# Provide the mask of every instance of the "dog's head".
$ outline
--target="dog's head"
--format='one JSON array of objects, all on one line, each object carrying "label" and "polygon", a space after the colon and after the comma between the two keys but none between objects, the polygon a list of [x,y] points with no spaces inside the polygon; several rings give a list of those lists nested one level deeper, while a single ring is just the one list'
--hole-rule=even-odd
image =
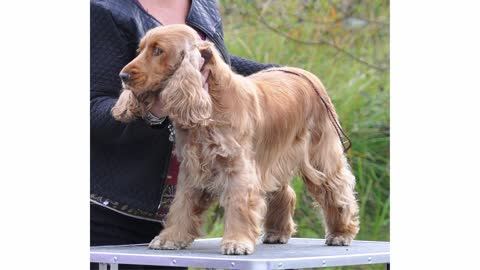
[{"label": "dog's head", "polygon": [[185,25],[169,25],[155,28],[147,32],[140,42],[138,50],[138,56],[123,68],[119,75],[122,81],[124,89],[112,112],[116,119],[125,122],[131,121],[134,117],[143,117],[152,106],[159,93],[165,105],[164,109],[168,114],[170,118],[184,128],[189,128],[201,125],[206,125],[211,116],[212,110],[211,100],[208,94],[202,87],[202,77],[199,69],[201,64],[202,54],[207,57],[211,56],[211,43],[202,41],[195,30]]}]

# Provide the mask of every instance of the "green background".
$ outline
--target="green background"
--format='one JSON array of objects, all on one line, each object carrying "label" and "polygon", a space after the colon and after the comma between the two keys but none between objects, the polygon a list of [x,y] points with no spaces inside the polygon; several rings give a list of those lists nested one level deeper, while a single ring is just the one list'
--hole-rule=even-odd
[{"label": "green background", "polygon": [[[274,63],[298,67],[311,71],[321,79],[334,103],[342,126],[354,145],[347,155],[357,180],[356,190],[360,208],[360,231],[356,240],[376,240],[389,241],[390,194],[389,189],[389,137],[390,133],[389,118],[389,97],[390,93],[389,72],[389,11],[390,5],[389,1],[364,0],[350,1],[300,1],[296,0],[274,1],[249,1],[219,0],[219,5],[222,13],[225,41],[231,54],[261,62]],[[312,206],[312,201],[305,189],[301,180],[295,178],[292,183],[297,195],[297,204],[294,219],[298,227],[295,237],[324,238],[324,230],[320,212]],[[221,237],[223,231],[222,218],[222,209],[217,205],[209,210],[205,227],[205,237]],[[382,265],[349,267],[345,269],[383,269]]]}]

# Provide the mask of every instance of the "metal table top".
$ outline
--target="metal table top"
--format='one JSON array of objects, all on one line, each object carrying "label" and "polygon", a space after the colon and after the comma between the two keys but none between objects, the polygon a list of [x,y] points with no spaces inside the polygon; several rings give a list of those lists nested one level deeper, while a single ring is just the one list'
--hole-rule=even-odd
[{"label": "metal table top", "polygon": [[153,265],[166,266],[191,267],[226,269],[281,269],[341,266],[385,263],[390,263],[390,242],[364,241],[353,241],[350,246],[326,246],[324,239],[291,238],[287,244],[258,244],[253,254],[240,256],[230,255],[221,255],[220,250],[220,238],[195,240],[189,248],[182,250],[149,250],[146,244],[132,245],[102,246],[90,247],[90,261],[96,263]]}]

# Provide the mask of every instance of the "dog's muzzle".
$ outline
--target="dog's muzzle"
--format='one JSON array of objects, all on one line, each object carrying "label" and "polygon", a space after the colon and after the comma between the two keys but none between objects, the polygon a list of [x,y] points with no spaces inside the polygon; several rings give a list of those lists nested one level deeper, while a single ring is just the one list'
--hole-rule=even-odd
[{"label": "dog's muzzle", "polygon": [[129,73],[121,72],[119,75],[120,78],[122,82],[126,84],[130,80],[131,76]]}]

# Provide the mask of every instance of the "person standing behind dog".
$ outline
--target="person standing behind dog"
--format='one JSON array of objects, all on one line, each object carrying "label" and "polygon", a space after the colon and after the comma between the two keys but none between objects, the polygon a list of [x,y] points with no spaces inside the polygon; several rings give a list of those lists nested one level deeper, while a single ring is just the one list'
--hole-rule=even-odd
[{"label": "person standing behind dog", "polygon": [[[150,29],[161,25],[176,24],[186,24],[197,30],[201,38],[213,42],[226,62],[239,74],[248,75],[276,65],[259,63],[228,54],[223,38],[223,30],[221,17],[215,0],[91,0],[90,5],[91,42],[90,69],[91,144],[90,217],[90,246],[147,243],[162,229],[161,221],[166,214],[174,193],[179,164],[172,155],[174,134],[170,122],[162,110],[162,102],[158,99],[147,117],[128,124],[123,124],[114,120],[110,112],[118,97],[122,87],[118,72],[135,57],[139,40]],[[161,269],[161,267],[145,266],[120,265],[120,269]],[[91,269],[96,269],[96,264],[91,264]]]}]

